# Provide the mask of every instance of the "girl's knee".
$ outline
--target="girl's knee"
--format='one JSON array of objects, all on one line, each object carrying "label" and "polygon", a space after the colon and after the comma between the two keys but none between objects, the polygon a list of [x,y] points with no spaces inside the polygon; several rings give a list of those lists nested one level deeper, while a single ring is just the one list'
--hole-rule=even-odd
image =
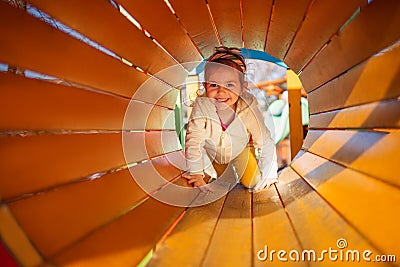
[{"label": "girl's knee", "polygon": [[256,172],[251,177],[244,175],[240,181],[241,184],[245,187],[249,189],[251,189],[257,184],[260,179],[260,175]]}]

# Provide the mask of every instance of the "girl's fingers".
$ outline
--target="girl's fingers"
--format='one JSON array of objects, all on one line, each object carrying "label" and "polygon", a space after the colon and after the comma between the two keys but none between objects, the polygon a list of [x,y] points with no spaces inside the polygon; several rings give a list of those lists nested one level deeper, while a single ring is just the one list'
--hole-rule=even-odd
[{"label": "girl's fingers", "polygon": [[194,188],[198,187],[201,192],[205,192],[209,191],[210,192],[214,192],[214,190],[205,182],[201,176],[199,177],[201,178],[197,177],[193,178],[193,176],[185,174],[182,174],[182,178],[183,177],[187,179],[188,179],[188,184],[192,184]]},{"label": "girl's fingers", "polygon": [[183,173],[182,176],[183,177],[187,179],[190,179],[191,177],[192,176],[186,173]]},{"label": "girl's fingers", "polygon": [[278,180],[276,179],[267,179],[260,181],[254,188],[254,190],[260,190],[265,188],[267,189],[273,184],[278,182]]},{"label": "girl's fingers", "polygon": [[192,183],[194,183],[193,186],[196,187],[202,186],[206,184],[204,183],[203,182],[196,179],[193,179]]},{"label": "girl's fingers", "polygon": [[198,178],[187,178],[189,179],[188,182],[190,184],[194,183],[195,188],[197,186],[205,185],[206,184],[203,179],[199,180]]},{"label": "girl's fingers", "polygon": [[193,186],[196,187],[203,187],[208,185],[202,180],[199,180],[193,179],[188,181],[190,182],[188,183],[193,183]]},{"label": "girl's fingers", "polygon": [[267,187],[268,185],[267,189],[268,188],[272,185],[278,183],[278,180],[276,179],[271,179],[268,184]]},{"label": "girl's fingers", "polygon": [[[199,180],[192,178],[186,178],[188,179],[188,183],[191,184],[196,182],[197,181]],[[194,186],[195,186],[195,185],[194,184]]]}]

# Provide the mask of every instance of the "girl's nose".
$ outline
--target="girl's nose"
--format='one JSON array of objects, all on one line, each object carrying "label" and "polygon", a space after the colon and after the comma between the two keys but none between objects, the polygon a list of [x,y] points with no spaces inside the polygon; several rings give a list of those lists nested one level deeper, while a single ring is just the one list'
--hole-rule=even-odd
[{"label": "girl's nose", "polygon": [[218,85],[217,92],[217,93],[222,92],[220,93],[224,93],[227,91],[225,90],[229,90],[228,89],[220,85]]}]

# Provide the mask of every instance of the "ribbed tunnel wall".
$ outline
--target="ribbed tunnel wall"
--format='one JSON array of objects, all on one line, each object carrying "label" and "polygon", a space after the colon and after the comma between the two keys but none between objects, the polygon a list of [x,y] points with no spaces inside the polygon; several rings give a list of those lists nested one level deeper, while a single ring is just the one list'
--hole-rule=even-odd
[{"label": "ribbed tunnel wall", "polygon": [[[14,7],[4,1],[0,2],[0,63],[7,64],[9,71],[0,73],[1,116],[0,157],[0,202],[1,263],[11,266],[17,263],[24,266],[52,265],[101,266],[131,266],[139,263],[185,209],[166,205],[153,199],[139,188],[129,172],[138,177],[163,177],[181,185],[180,172],[168,159],[180,158],[181,151],[172,119],[178,90],[171,87],[180,83],[185,71],[181,66],[174,77],[153,75],[177,63],[200,60],[210,55],[214,46],[221,44],[265,51],[282,60],[298,74],[309,95],[310,111],[310,129],[301,152],[287,171],[303,179],[375,248],[384,253],[397,253],[400,237],[398,228],[400,196],[399,192],[398,161],[400,154],[400,109],[399,48],[400,2],[396,0],[353,1],[293,0],[232,1],[224,0],[170,0],[174,15],[164,1],[116,0],[141,24],[142,31],[125,18],[110,1],[62,1],[30,0],[27,9],[35,7],[114,53],[109,55],[29,14],[23,9]],[[124,116],[132,95],[135,120],[124,123]],[[122,133],[132,146],[128,162],[123,158]],[[27,70],[51,76],[53,80],[34,79],[29,77]],[[138,89],[147,79],[149,86],[138,93]]]}]

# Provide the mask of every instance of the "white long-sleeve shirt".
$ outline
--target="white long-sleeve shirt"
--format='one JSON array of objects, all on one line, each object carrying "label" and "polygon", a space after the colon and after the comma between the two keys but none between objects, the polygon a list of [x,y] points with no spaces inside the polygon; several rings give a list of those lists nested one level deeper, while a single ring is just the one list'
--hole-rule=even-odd
[{"label": "white long-sleeve shirt", "polygon": [[220,164],[224,164],[228,163],[239,155],[248,144],[251,136],[256,150],[259,154],[258,165],[263,179],[270,178],[277,178],[277,160],[275,146],[268,129],[265,125],[263,117],[258,107],[256,98],[248,92],[244,92],[238,100],[235,117],[224,132],[223,132],[216,108],[211,99],[204,97],[199,97],[195,100],[188,123],[185,141],[185,151],[188,170],[190,174],[203,174],[206,167],[205,156],[209,157],[211,162],[215,161]]}]

